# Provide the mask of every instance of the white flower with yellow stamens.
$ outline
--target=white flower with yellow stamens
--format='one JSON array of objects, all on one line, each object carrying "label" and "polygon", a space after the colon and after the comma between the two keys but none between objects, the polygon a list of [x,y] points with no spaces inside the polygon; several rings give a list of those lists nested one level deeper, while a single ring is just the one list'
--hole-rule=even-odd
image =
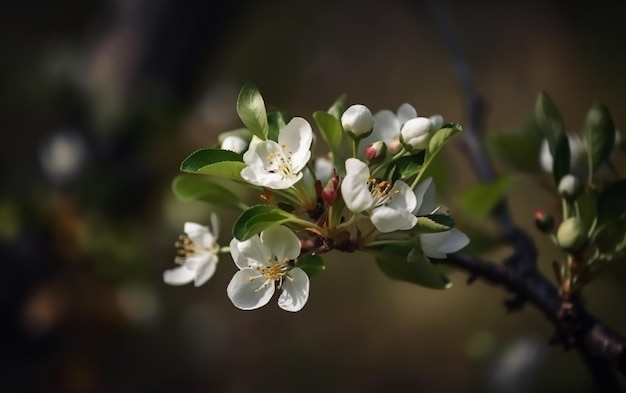
[{"label": "white flower with yellow stamens", "polygon": [[346,161],[346,175],[341,184],[341,190],[345,203],[349,210],[355,213],[367,212],[373,224],[379,231],[387,233],[399,230],[407,230],[412,228],[418,220],[412,213],[416,206],[416,198],[410,187],[402,181],[396,181],[393,185],[387,181],[381,181],[371,178],[369,168],[366,164],[356,158],[351,158]]},{"label": "white flower with yellow stamens", "polygon": [[303,270],[293,266],[293,262],[300,254],[301,247],[299,239],[291,230],[282,226],[275,226],[267,229],[260,234],[242,242],[234,238],[230,244],[230,251],[235,263],[240,270],[233,276],[227,288],[227,294],[236,307],[243,310],[251,310],[259,308],[267,304],[277,288],[283,290],[278,299],[278,304],[283,310],[294,312],[301,310],[307,302],[309,294],[309,278]]},{"label": "white flower with yellow stamens", "polygon": [[310,149],[312,143],[313,133],[310,125],[304,118],[296,117],[291,120],[279,133],[277,142],[270,140],[261,141],[257,143],[252,143],[248,151],[243,156],[243,160],[248,166],[241,171],[242,178],[252,184],[273,189],[285,189],[290,187],[302,178],[302,170],[308,162],[311,154]]},{"label": "white flower with yellow stamens", "polygon": [[172,285],[184,285],[193,281],[197,288],[202,285],[214,275],[218,261],[219,244],[217,243],[218,229],[218,220],[216,215],[212,213],[211,218],[212,231],[207,227],[196,223],[190,222],[185,223],[184,228],[185,235],[181,235],[180,240],[177,244],[179,254],[176,258],[176,263],[182,265],[174,269],[166,270],[163,274],[164,283]]}]

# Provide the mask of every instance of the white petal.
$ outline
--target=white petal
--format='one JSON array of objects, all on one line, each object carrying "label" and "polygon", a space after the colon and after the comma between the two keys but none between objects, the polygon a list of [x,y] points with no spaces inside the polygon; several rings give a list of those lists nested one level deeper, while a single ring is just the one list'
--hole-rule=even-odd
[{"label": "white petal", "polygon": [[217,239],[219,235],[219,231],[220,227],[219,218],[215,213],[211,213],[210,218],[211,227],[211,231],[214,237]]},{"label": "white petal", "polygon": [[196,276],[194,282],[195,286],[198,287],[202,285],[208,281],[215,273],[218,260],[218,257],[215,255],[209,254],[211,258],[208,259],[203,263],[199,265],[196,271]]},{"label": "white petal", "polygon": [[394,141],[398,141],[400,129],[400,124],[394,113],[388,110],[381,110],[374,115],[374,124],[372,134],[366,138],[362,143],[363,147],[369,144],[380,140],[388,144]]},{"label": "white petal", "polygon": [[541,144],[539,160],[542,167],[547,173],[552,173],[553,159],[552,155],[550,151],[549,146],[547,139],[544,139]]},{"label": "white petal", "polygon": [[370,218],[375,227],[380,231],[384,233],[392,232],[398,230],[407,230],[413,228],[417,221],[417,217],[412,214],[410,210],[400,209],[396,209],[386,206],[381,206],[374,209],[373,210]]},{"label": "white petal", "polygon": [[291,153],[290,157],[293,169],[296,173],[306,166],[311,154],[310,150],[312,142],[313,134],[310,124],[304,119],[300,117],[294,117],[280,132],[278,138],[279,144],[285,146],[285,149]]},{"label": "white petal", "polygon": [[325,158],[317,158],[315,161],[315,175],[316,179],[321,181],[322,185],[325,185],[333,174],[333,165],[331,161]]},{"label": "white petal", "polygon": [[421,234],[419,235],[421,247],[424,254],[428,257],[441,259],[446,257],[446,255],[438,250],[445,241],[450,232],[441,232],[437,233]]},{"label": "white petal", "polygon": [[397,113],[397,117],[399,122],[399,127],[400,127],[409,120],[418,116],[417,112],[413,106],[407,103],[403,103],[398,109]]},{"label": "white petal", "polygon": [[236,307],[243,310],[250,310],[259,308],[267,304],[275,291],[274,281],[270,280],[266,280],[257,270],[246,268],[235,273],[227,288],[227,292],[228,296]]},{"label": "white petal", "polygon": [[411,214],[415,208],[417,204],[417,200],[415,195],[409,186],[405,183],[401,181],[396,181],[390,191],[391,199],[387,204],[387,206],[396,209],[406,210]]},{"label": "white petal", "polygon": [[274,255],[279,262],[282,262],[286,259],[291,260],[295,259],[300,255],[301,245],[297,236],[289,229],[283,226],[276,226],[267,229],[261,233],[260,238],[263,245],[268,247],[273,257]]},{"label": "white petal", "polygon": [[460,250],[469,244],[470,240],[466,234],[459,230],[454,228],[447,232],[448,235],[443,244],[439,248],[439,252],[446,254],[454,253]]},{"label": "white petal", "polygon": [[248,147],[248,143],[244,138],[235,135],[231,135],[226,137],[222,142],[220,149],[225,150],[229,150],[237,153],[241,153]]},{"label": "white petal", "polygon": [[173,269],[167,270],[163,273],[163,279],[166,284],[173,285],[183,285],[187,284],[191,282],[195,279],[196,273],[195,271],[189,269],[184,266],[181,266]]},{"label": "white petal", "polygon": [[309,294],[309,287],[310,283],[308,275],[304,271],[299,268],[294,268],[289,272],[287,277],[284,278],[282,286],[282,292],[278,300],[279,307],[287,311],[296,312],[302,309],[308,300]]},{"label": "white petal", "polygon": [[419,216],[431,214],[436,207],[436,189],[432,178],[427,178],[418,185],[414,191],[417,201],[416,209],[415,214]]},{"label": "white petal", "polygon": [[230,241],[230,252],[236,265],[241,269],[251,266],[268,266],[267,260],[271,257],[269,249],[261,243],[259,236],[253,236],[253,237],[243,242],[241,242],[234,238]]},{"label": "white petal", "polygon": [[341,187],[342,195],[346,205],[350,211],[357,213],[367,210],[372,207],[373,199],[367,185],[370,174],[369,169],[366,164],[355,158],[350,158],[345,162],[347,176],[342,180]]},{"label": "white petal", "polygon": [[184,225],[184,232],[189,238],[193,242],[199,245],[203,245],[204,236],[210,231],[206,227],[197,223],[191,222],[186,222]]},{"label": "white petal", "polygon": [[206,253],[197,254],[190,257],[185,258],[183,265],[188,269],[197,272],[200,266],[206,263],[214,257],[214,255],[210,253],[204,252]]}]

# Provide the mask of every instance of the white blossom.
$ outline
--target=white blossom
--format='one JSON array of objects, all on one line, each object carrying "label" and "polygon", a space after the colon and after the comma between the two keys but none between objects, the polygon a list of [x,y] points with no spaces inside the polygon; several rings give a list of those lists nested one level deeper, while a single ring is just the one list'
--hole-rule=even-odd
[{"label": "white blossom", "polygon": [[356,104],[349,107],[343,114],[341,118],[342,127],[352,138],[362,138],[368,135],[372,130],[374,123],[374,119],[372,113],[366,106],[360,104]]},{"label": "white blossom", "polygon": [[306,166],[311,154],[310,149],[313,135],[311,125],[304,119],[296,116],[279,132],[278,141],[266,140],[251,144],[248,151],[243,156],[243,160],[248,166],[241,171],[242,178],[252,184],[273,189],[285,189],[290,187],[302,178],[302,169]]},{"label": "white blossom", "polygon": [[219,225],[216,214],[211,214],[211,229],[196,223],[190,222],[186,222],[184,226],[184,231],[185,235],[181,235],[181,240],[177,243],[180,255],[176,258],[176,262],[181,265],[175,269],[166,270],[163,274],[164,282],[171,285],[184,285],[193,281],[196,287],[201,286],[213,276],[218,262],[218,255],[219,247],[217,240]]},{"label": "white blossom", "polygon": [[232,151],[236,153],[242,153],[248,147],[248,142],[243,138],[239,136],[235,135],[231,135],[224,138],[220,147],[223,150],[228,150]]},{"label": "white blossom", "polygon": [[[419,234],[420,243],[423,252],[426,257],[435,258],[445,258],[447,254],[457,252],[469,244],[469,238],[461,231],[455,228],[448,231],[435,233],[427,233]],[[436,205],[436,191],[432,178],[427,178],[418,185],[414,191],[417,202],[414,212],[417,216],[439,213],[448,214],[442,211],[441,207]]]},{"label": "white blossom", "polygon": [[227,294],[236,307],[243,310],[251,310],[259,308],[267,304],[277,288],[283,290],[278,299],[278,304],[283,310],[294,312],[301,310],[307,302],[309,294],[309,279],[306,273],[301,269],[293,266],[291,261],[295,260],[300,254],[300,241],[292,231],[283,226],[276,226],[267,229],[260,234],[242,242],[234,238],[230,244],[230,252],[235,263],[240,270],[233,276],[227,288]]},{"label": "white blossom", "polygon": [[387,233],[399,230],[407,230],[412,228],[418,220],[412,213],[416,206],[416,198],[409,186],[401,181],[396,181],[393,185],[389,182],[371,178],[369,168],[365,163],[355,158],[351,158],[345,161],[346,175],[341,184],[341,190],[345,203],[349,210],[355,213],[367,212],[373,224],[379,231]]},{"label": "white blossom", "polygon": [[417,117],[417,112],[414,107],[407,103],[405,103],[400,106],[395,114],[390,110],[382,110],[377,112],[374,116],[374,126],[371,134],[362,141],[362,145],[366,146],[377,141],[383,141],[391,152],[395,152],[399,150],[401,146],[399,139],[400,134],[400,130],[403,124],[410,119]]}]

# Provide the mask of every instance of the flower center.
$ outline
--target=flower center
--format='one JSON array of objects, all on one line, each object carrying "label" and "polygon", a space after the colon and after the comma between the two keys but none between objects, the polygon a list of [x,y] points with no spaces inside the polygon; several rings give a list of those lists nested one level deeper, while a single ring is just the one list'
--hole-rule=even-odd
[{"label": "flower center", "polygon": [[251,282],[258,278],[264,277],[265,281],[261,286],[254,291],[257,292],[262,289],[267,287],[271,283],[278,281],[278,286],[279,290],[282,286],[282,282],[286,276],[289,280],[292,277],[288,276],[288,272],[291,268],[288,263],[290,260],[286,259],[282,262],[277,262],[275,258],[268,258],[268,262],[271,266],[256,266],[255,268],[261,275],[250,277],[249,280]]},{"label": "flower center", "polygon": [[175,245],[177,249],[177,255],[175,258],[175,264],[182,264],[185,259],[196,254],[196,244],[190,240],[188,236],[183,234],[179,236],[179,241],[176,242]]},{"label": "flower center", "polygon": [[292,152],[286,149],[286,145],[282,143],[281,147],[282,151],[280,152],[278,151],[270,153],[266,158],[267,161],[271,169],[268,171],[271,173],[280,173],[284,177],[288,177],[293,175],[294,173],[291,161]]},{"label": "flower center", "polygon": [[376,207],[384,205],[390,201],[399,191],[397,191],[392,194],[391,191],[392,187],[392,183],[388,181],[383,180],[374,178],[370,178],[367,183],[368,184],[368,188],[373,198],[374,203],[373,206]]}]

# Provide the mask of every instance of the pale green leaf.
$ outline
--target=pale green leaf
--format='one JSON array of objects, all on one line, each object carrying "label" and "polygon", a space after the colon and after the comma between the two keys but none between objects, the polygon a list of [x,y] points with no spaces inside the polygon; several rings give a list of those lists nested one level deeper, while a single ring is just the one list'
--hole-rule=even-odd
[{"label": "pale green leaf", "polygon": [[182,201],[205,201],[223,207],[240,209],[241,203],[238,196],[228,189],[220,185],[209,180],[207,176],[188,174],[177,175],[172,184],[172,189],[177,198]]},{"label": "pale green leaf", "polygon": [[505,199],[513,184],[514,178],[509,175],[503,175],[491,182],[477,185],[466,190],[461,194],[460,203],[463,213],[471,220],[477,222],[481,221],[487,218],[500,203]]},{"label": "pale green leaf", "polygon": [[249,82],[243,86],[239,94],[237,102],[237,112],[243,123],[251,132],[262,140],[266,140],[268,136],[268,124],[266,110],[263,98],[255,84]]},{"label": "pale green leaf", "polygon": [[193,153],[182,162],[180,170],[188,173],[203,174],[217,176],[235,180],[242,181],[240,173],[246,166],[242,159],[241,155],[232,151],[217,149],[202,149]]}]

